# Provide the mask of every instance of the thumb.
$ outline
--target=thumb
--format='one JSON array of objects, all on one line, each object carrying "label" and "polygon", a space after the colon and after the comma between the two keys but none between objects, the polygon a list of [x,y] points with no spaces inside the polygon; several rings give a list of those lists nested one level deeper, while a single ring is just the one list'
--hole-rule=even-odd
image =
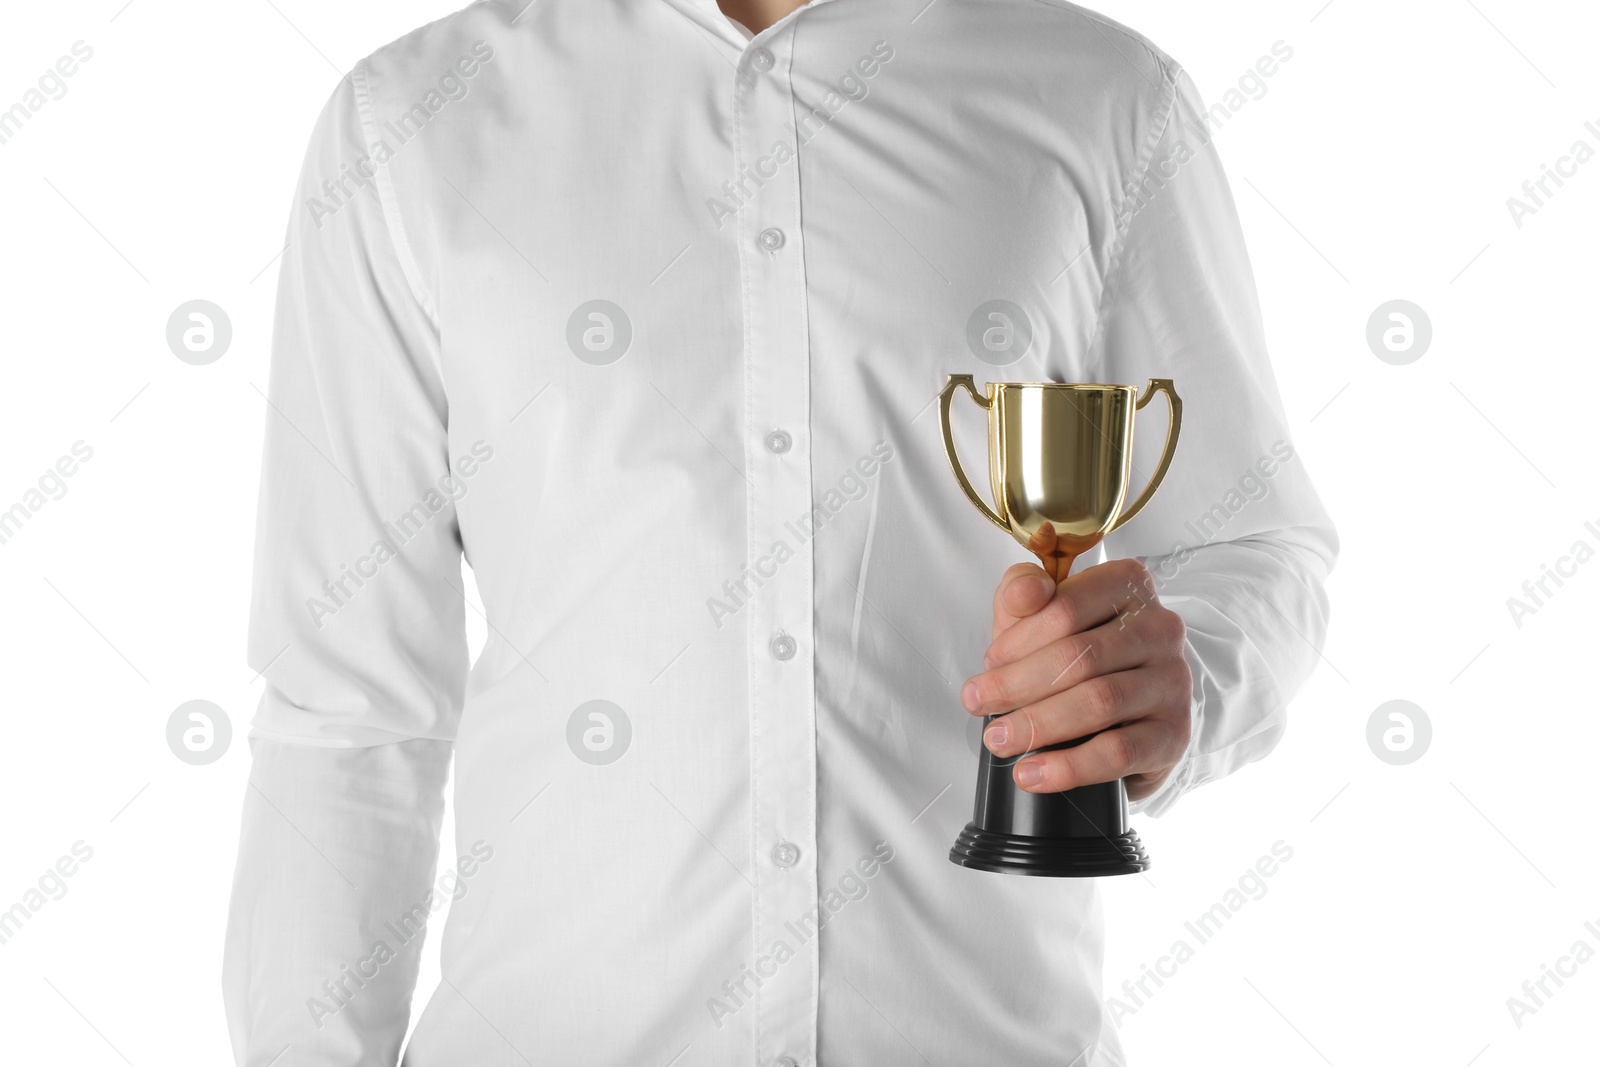
[{"label": "thumb", "polygon": [[1031,562],[1010,567],[1004,574],[994,596],[992,639],[1019,620],[1035,614],[1051,601],[1056,591],[1056,584],[1039,565]]}]

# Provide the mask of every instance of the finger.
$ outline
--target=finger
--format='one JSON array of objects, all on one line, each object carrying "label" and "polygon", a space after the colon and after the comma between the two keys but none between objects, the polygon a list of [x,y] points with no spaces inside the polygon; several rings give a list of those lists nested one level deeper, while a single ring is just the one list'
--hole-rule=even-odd
[{"label": "finger", "polygon": [[1069,577],[1059,584],[1054,597],[1041,609],[1009,626],[996,631],[985,659],[985,667],[1014,661],[1065,635],[1081,632],[1103,623],[1130,607],[1139,610],[1159,603],[1153,580],[1147,568],[1139,560],[1123,559],[1101,564]]},{"label": "finger", "polygon": [[1043,700],[1092,678],[1141,666],[1148,658],[1139,632],[1110,623],[1081,633],[1059,638],[1017,661],[998,666],[974,676],[964,684],[961,694],[962,705],[972,714],[1002,715]]},{"label": "finger", "polygon": [[1144,719],[1102,732],[1082,745],[1050,752],[1038,753],[1018,762],[1013,771],[1015,783],[1026,791],[1036,793],[1058,792],[1093,784],[1113,781],[1133,775],[1166,771],[1176,764],[1183,751],[1177,725],[1163,720]]},{"label": "finger", "polygon": [[1087,631],[1058,638],[1018,660],[990,668],[968,680],[961,692],[963,706],[973,714],[1000,715],[1044,699],[1093,677],[1148,664],[1173,661],[1181,657],[1186,639],[1185,621],[1173,611],[1157,606],[1133,615],[1124,615]]},{"label": "finger", "polygon": [[1048,746],[1091,736],[1126,722],[1152,718],[1178,718],[1174,709],[1185,709],[1191,693],[1191,681],[1184,663],[1172,663],[1099,676],[992,720],[984,730],[984,744],[999,757],[1009,758]]},{"label": "finger", "polygon": [[1131,801],[1139,801],[1151,795],[1159,788],[1174,768],[1168,767],[1159,771],[1140,773],[1127,776],[1124,780],[1127,798]]},{"label": "finger", "polygon": [[1002,577],[993,598],[993,623],[992,638],[1020,619],[1030,616],[1044,607],[1055,593],[1055,584],[1038,565],[1030,563],[1013,565]]}]

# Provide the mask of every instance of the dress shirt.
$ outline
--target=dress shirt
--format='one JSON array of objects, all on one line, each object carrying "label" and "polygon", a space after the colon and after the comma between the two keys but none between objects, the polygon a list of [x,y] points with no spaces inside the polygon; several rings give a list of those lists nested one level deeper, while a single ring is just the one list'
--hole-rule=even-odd
[{"label": "dress shirt", "polygon": [[[959,707],[959,684],[982,667],[997,579],[1028,555],[970,508],[945,464],[935,395],[951,371],[989,380],[1129,383],[1172,377],[1187,406],[1175,463],[1152,503],[1090,559],[1143,556],[1188,626],[1195,730],[1183,762],[1141,809],[1152,812],[1270,750],[1321,643],[1335,536],[1293,447],[1270,368],[1242,234],[1197,91],[1179,66],[1137,34],[1071,4],[1041,0],[816,0],[759,34],[740,30],[709,0],[485,0],[375,52],[338,84],[314,132],[281,265],[248,655],[267,683],[256,717],[225,960],[225,999],[238,1061],[251,1067],[395,1064],[406,1031],[426,918],[442,914],[442,983],[428,994],[404,1057],[411,1067],[1111,1064],[1122,1058],[1101,999],[1102,919],[1095,881],[996,876],[952,865],[946,853],[972,812],[979,724]],[[1167,416],[1159,403],[1140,413],[1133,489],[1155,469]],[[469,664],[462,559],[480,589],[488,644]],[[969,469],[985,469],[982,413],[968,403],[955,414]],[[439,832],[453,756],[456,858],[438,878]]]}]

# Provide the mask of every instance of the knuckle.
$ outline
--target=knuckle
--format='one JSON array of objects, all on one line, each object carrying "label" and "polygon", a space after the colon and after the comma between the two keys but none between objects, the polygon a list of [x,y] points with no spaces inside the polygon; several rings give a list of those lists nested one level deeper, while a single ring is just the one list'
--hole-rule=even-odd
[{"label": "knuckle", "polygon": [[1151,573],[1145,563],[1137,558],[1129,557],[1116,561],[1118,577],[1140,588],[1153,588],[1153,579]]},{"label": "knuckle", "polygon": [[1092,677],[1101,654],[1095,642],[1089,639],[1074,636],[1061,639],[1051,646],[1053,679],[1059,680],[1071,671],[1082,677]]},{"label": "knuckle", "polygon": [[1109,676],[1100,676],[1087,684],[1085,695],[1089,712],[1094,721],[1102,723],[1109,723],[1117,721],[1122,702],[1121,683]]},{"label": "knuckle", "polygon": [[1009,705],[1013,688],[1008,671],[993,671],[984,676],[984,680],[979,683],[980,707],[1001,707]]},{"label": "knuckle", "polygon": [[1018,631],[1015,627],[1011,627],[990,643],[987,660],[996,667],[1016,661],[1018,654],[1018,649],[1022,647],[1022,638],[1018,636]]},{"label": "knuckle", "polygon": [[1010,719],[1016,731],[1011,738],[1011,747],[1021,751],[1031,751],[1044,742],[1039,740],[1039,727],[1033,709],[1031,707],[1020,709],[1011,715]]},{"label": "knuckle", "polygon": [[1155,627],[1156,635],[1165,641],[1175,644],[1182,643],[1187,637],[1187,628],[1182,616],[1172,610],[1163,608],[1152,613],[1152,622]]},{"label": "knuckle", "polygon": [[1065,636],[1076,633],[1079,628],[1077,622],[1079,614],[1071,597],[1058,594],[1043,611],[1050,631]]},{"label": "knuckle", "polygon": [[1193,680],[1193,675],[1186,657],[1180,656],[1173,660],[1170,670],[1170,677],[1175,699],[1180,700],[1186,708],[1192,696]]},{"label": "knuckle", "polygon": [[1118,729],[1109,731],[1102,735],[1106,740],[1106,754],[1115,767],[1125,769],[1135,766],[1139,753],[1139,743],[1133,739],[1127,730]]},{"label": "knuckle", "polygon": [[1172,723],[1172,743],[1174,752],[1180,754],[1186,751],[1192,738],[1192,724],[1189,714],[1183,714]]}]

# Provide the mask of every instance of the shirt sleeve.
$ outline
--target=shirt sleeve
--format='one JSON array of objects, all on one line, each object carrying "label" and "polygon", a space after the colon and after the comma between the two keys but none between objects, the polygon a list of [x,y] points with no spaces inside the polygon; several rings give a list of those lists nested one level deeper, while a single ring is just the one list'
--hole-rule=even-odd
[{"label": "shirt sleeve", "polygon": [[[1188,627],[1188,655],[1194,678],[1191,745],[1180,763],[1157,792],[1134,806],[1155,815],[1167,811],[1182,793],[1267,755],[1284,731],[1287,704],[1318,663],[1329,616],[1323,585],[1337,557],[1338,538],[1293,444],[1270,364],[1255,285],[1233,198],[1196,90],[1187,74],[1175,68],[1166,84],[1165,110],[1125,191],[1093,350],[1108,381],[1143,384],[1147,378],[1172,378],[1184,404],[1181,434],[1172,467],[1147,507],[1105,542],[1108,555],[1142,557],[1154,574],[1162,603],[1182,615]],[[1156,400],[1138,414],[1132,498],[1159,463],[1166,423],[1165,405]]]},{"label": "shirt sleeve", "polygon": [[320,118],[305,162],[281,268],[272,350],[249,640],[249,662],[267,683],[250,734],[252,756],[225,947],[223,993],[236,1060],[241,1065],[394,1065],[405,1033],[426,916],[442,903],[429,890],[435,867],[445,784],[467,671],[460,533],[454,507],[437,323],[405,242],[384,169],[369,159],[372,136],[363,67],[337,87]]}]

